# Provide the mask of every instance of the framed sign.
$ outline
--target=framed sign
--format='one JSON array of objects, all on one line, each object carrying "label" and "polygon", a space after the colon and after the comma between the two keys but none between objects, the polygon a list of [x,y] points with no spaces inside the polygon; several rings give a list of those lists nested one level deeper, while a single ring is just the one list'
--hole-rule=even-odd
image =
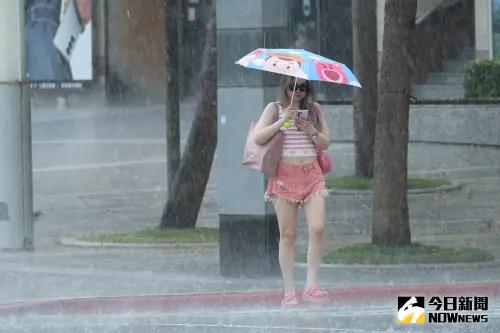
[{"label": "framed sign", "polygon": [[61,88],[82,88],[85,83],[93,80],[92,52],[92,0],[26,0],[25,10],[27,79],[30,83],[31,87],[44,89]]}]

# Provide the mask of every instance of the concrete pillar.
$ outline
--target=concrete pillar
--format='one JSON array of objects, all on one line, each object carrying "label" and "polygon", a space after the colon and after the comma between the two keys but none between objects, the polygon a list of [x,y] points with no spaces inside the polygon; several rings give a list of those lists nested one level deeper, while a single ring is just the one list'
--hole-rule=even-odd
[{"label": "concrete pillar", "polygon": [[380,61],[382,53],[383,47],[383,33],[384,29],[385,7],[385,0],[377,0],[377,49],[379,57],[379,61]]},{"label": "concrete pillar", "polygon": [[480,59],[493,59],[492,33],[492,15],[491,0],[478,0],[474,2],[475,20],[475,58],[479,60]]},{"label": "concrete pillar", "polygon": [[0,0],[0,249],[14,250],[21,249],[31,250],[33,246],[32,174],[31,145],[31,128],[29,90],[25,75],[25,45],[24,22],[24,1]]},{"label": "concrete pillar", "polygon": [[233,64],[241,57],[259,47],[274,48],[287,48],[290,43],[287,26],[288,22],[287,0],[272,0],[238,1],[238,6],[234,6],[234,0],[217,0],[218,88],[218,109],[219,131],[216,168],[219,199],[220,237],[220,271],[223,276],[258,276],[279,274],[279,267],[277,257],[279,236],[276,217],[272,205],[263,201],[266,182],[264,175],[240,165],[250,121],[258,119],[267,103],[277,99],[280,74],[267,74]]}]

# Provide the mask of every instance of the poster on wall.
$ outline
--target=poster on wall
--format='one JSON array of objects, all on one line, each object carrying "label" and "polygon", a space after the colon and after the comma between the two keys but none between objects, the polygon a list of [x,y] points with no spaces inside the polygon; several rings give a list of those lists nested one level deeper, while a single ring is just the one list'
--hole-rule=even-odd
[{"label": "poster on wall", "polygon": [[25,9],[26,56],[27,78],[31,87],[44,89],[59,88],[82,88],[85,82],[93,80],[92,55],[92,0],[26,0]]}]

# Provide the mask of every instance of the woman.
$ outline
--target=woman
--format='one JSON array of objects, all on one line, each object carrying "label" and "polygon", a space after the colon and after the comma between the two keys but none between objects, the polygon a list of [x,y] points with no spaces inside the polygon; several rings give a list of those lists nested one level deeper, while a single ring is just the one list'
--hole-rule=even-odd
[{"label": "woman", "polygon": [[[285,293],[282,303],[282,307],[292,307],[298,304],[298,299],[295,290],[293,277],[294,265],[294,253],[298,206],[303,206],[308,225],[307,278],[302,298],[305,302],[316,303],[328,303],[328,293],[320,288],[316,280],[318,268],[324,250],[325,228],[325,198],[327,194],[324,178],[317,161],[315,146],[321,149],[327,149],[330,141],[328,127],[319,105],[313,101],[313,91],[308,81],[298,78],[295,85],[295,78],[287,76],[283,84],[281,101],[268,104],[255,127],[255,142],[262,145],[280,130],[284,135],[284,143],[282,157],[275,176],[270,178],[265,198],[272,201],[277,215],[280,233],[279,250],[279,261],[283,278]],[[310,110],[299,114],[298,110]]]}]

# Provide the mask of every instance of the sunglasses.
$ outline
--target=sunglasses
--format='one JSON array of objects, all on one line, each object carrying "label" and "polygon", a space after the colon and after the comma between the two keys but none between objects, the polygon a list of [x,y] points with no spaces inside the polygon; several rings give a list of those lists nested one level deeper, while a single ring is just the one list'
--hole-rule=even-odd
[{"label": "sunglasses", "polygon": [[[303,83],[299,85],[297,85],[295,86],[295,90],[298,91],[300,90],[302,92],[308,92],[309,90],[309,85],[307,83]],[[293,84],[289,84],[288,87],[289,90],[292,91],[294,90],[294,84],[292,83]]]}]

